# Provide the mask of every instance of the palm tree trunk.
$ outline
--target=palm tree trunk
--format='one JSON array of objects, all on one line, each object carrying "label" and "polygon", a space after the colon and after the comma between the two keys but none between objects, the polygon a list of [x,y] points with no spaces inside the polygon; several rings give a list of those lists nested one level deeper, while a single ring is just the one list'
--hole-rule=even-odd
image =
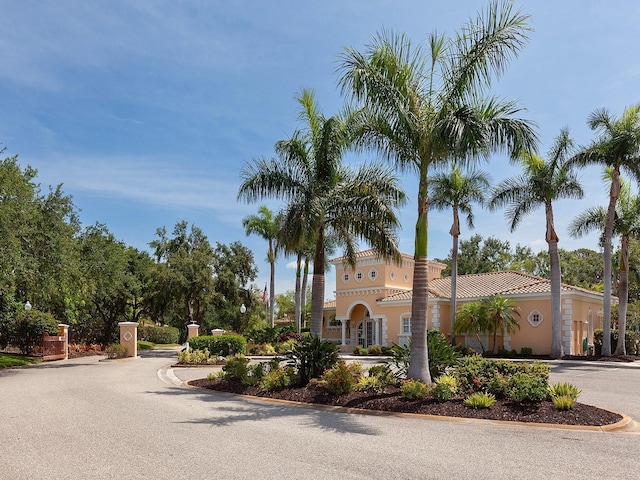
[{"label": "palm tree trunk", "polygon": [[613,355],[626,355],[626,346],[625,342],[626,330],[626,318],[628,299],[628,287],[629,261],[628,257],[629,253],[629,235],[622,235],[621,244],[621,255],[619,281],[618,292],[619,301],[618,314],[618,339],[616,349]]},{"label": "palm tree trunk", "polygon": [[275,304],[274,300],[275,294],[275,262],[272,261],[270,264],[270,304],[269,308],[270,322],[270,326],[273,328],[275,324],[274,313],[274,308]]},{"label": "palm tree trunk", "polygon": [[313,271],[312,289],[311,310],[311,333],[321,338],[322,334],[323,313],[324,301],[325,278],[324,273],[325,264],[324,251],[324,227],[322,224],[318,231],[314,260]]},{"label": "palm tree trunk", "polygon": [[604,237],[603,259],[604,263],[604,276],[603,280],[604,286],[603,292],[604,296],[603,303],[603,335],[602,356],[611,356],[611,341],[610,337],[611,317],[612,270],[612,244],[613,226],[615,215],[615,210],[620,191],[620,171],[618,166],[613,169],[610,191],[610,198],[606,217]]},{"label": "palm tree trunk", "polygon": [[561,270],[558,246],[558,237],[554,228],[553,213],[551,203],[549,202],[545,205],[546,221],[546,240],[548,244],[548,249],[550,264],[551,311],[552,333],[551,350],[550,355],[552,359],[560,359],[563,355],[562,340],[561,293]]},{"label": "palm tree trunk", "polygon": [[301,253],[298,253],[296,263],[295,295],[295,324],[296,330],[299,334],[301,330],[301,267],[302,257]]},{"label": "palm tree trunk", "polygon": [[306,320],[307,300],[308,281],[309,271],[309,256],[305,255],[303,275],[302,279],[301,300],[301,329],[303,328]]},{"label": "palm tree trunk", "polygon": [[450,232],[453,238],[453,244],[451,262],[452,267],[451,276],[451,335],[450,337],[451,345],[455,345],[455,336],[453,332],[454,331],[457,303],[457,272],[458,248],[459,234],[460,234],[458,210],[454,207],[453,211],[454,219]]},{"label": "palm tree trunk", "polygon": [[428,259],[427,255],[428,239],[428,204],[427,171],[424,166],[420,175],[420,184],[418,204],[418,218],[416,224],[415,247],[415,260],[413,278],[411,325],[412,332],[411,341],[410,363],[407,376],[412,379],[422,381],[427,384],[431,384],[427,343],[428,287]]}]

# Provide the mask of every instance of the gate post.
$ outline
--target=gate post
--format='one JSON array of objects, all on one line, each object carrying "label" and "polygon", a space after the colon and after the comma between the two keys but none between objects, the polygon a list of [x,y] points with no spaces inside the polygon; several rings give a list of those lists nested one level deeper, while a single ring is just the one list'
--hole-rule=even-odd
[{"label": "gate post", "polygon": [[187,339],[190,339],[199,336],[199,325],[194,323],[187,325],[188,329],[188,335]]},{"label": "gate post", "polygon": [[119,322],[118,324],[120,328],[120,344],[127,349],[127,357],[137,357],[137,332],[138,322]]},{"label": "gate post", "polygon": [[65,324],[59,324],[58,327],[58,336],[60,336],[64,337],[64,360],[68,360],[69,351],[68,350],[68,341],[69,337],[68,335],[69,329],[69,325]]}]

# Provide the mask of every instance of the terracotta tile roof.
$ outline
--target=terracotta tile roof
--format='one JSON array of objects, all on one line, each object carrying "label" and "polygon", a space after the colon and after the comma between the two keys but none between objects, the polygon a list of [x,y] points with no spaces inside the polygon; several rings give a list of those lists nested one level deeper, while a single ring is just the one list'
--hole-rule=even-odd
[{"label": "terracotta tile roof", "polygon": [[[550,293],[550,280],[516,271],[502,271],[497,272],[463,275],[458,276],[456,297],[460,299],[480,298],[495,295],[514,295],[544,293]],[[429,282],[428,298],[451,298],[451,277],[446,277],[433,280]],[[386,297],[380,303],[386,303],[395,301],[410,300],[412,296],[412,291]],[[600,293],[564,284],[560,287],[566,292],[577,291],[599,295],[603,295]]]}]

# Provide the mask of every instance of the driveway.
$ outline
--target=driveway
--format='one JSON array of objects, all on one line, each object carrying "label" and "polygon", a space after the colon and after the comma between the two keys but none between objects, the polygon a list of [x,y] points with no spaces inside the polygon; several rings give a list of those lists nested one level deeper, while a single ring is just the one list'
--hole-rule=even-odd
[{"label": "driveway", "polygon": [[[143,353],[143,358],[105,362],[93,357],[0,372],[0,438],[1,446],[0,478],[15,480],[59,478],[140,479],[305,479],[542,478],[585,479],[605,473],[614,478],[637,478],[640,435],[633,433],[609,433],[567,429],[541,428],[464,420],[442,420],[346,412],[264,402],[178,386],[180,377],[206,376],[207,369],[168,369],[173,352]],[[562,365],[553,368],[552,381],[573,381],[583,389],[581,401],[621,410],[640,420],[640,370]]]}]

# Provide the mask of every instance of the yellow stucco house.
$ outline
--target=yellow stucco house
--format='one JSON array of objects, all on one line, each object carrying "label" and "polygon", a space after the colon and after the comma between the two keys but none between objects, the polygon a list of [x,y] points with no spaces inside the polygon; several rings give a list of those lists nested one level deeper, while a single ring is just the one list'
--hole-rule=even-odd
[{"label": "yellow stucco house", "polygon": [[[412,256],[403,254],[401,265],[389,264],[380,259],[374,249],[357,253],[357,266],[353,269],[345,269],[342,257],[332,260],[336,273],[336,300],[325,303],[322,338],[337,342],[343,351],[350,351],[356,344],[367,348],[373,345],[390,346],[394,343],[403,344],[411,337],[411,304],[414,260]],[[515,333],[498,338],[498,346],[519,352],[522,347],[530,347],[534,354],[549,354],[551,345],[551,304],[549,280],[515,271],[497,272],[457,276],[457,306],[489,296],[500,295],[511,298],[518,304],[520,315],[519,320],[520,328]],[[593,343],[593,330],[602,327],[603,294],[568,285],[562,285],[561,300],[563,350],[565,354],[579,355],[584,353],[583,339],[587,338],[589,344]],[[451,325],[451,277],[442,278],[441,273],[445,265],[438,262],[429,262],[428,329],[438,329],[449,336]],[[457,343],[482,351],[475,334],[455,338]],[[489,338],[481,337],[484,348],[488,348]]]}]

